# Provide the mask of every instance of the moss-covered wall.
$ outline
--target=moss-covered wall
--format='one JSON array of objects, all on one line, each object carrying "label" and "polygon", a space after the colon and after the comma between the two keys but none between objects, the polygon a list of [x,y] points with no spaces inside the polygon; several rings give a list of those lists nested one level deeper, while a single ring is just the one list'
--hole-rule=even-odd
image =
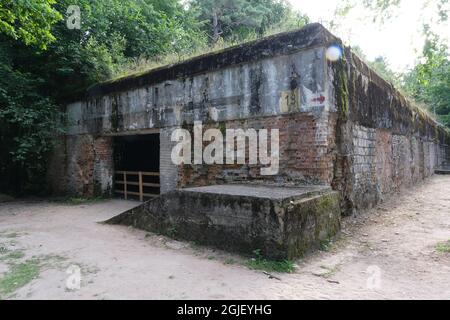
[{"label": "moss-covered wall", "polygon": [[333,82],[336,109],[338,116],[336,132],[336,151],[333,187],[341,192],[345,211],[349,213],[374,206],[392,193],[416,183],[434,174],[434,169],[443,163],[450,139],[449,131],[435,121],[425,112],[408,101],[402,94],[370,68],[348,48],[346,47],[344,57],[336,62],[329,62],[329,74]]}]

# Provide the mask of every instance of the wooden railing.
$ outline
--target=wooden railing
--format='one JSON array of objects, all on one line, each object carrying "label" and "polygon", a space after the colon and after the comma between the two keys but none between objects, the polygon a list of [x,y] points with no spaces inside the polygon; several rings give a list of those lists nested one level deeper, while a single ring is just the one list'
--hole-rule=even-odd
[{"label": "wooden railing", "polygon": [[[116,180],[115,183],[117,185],[123,185],[122,191],[116,188],[115,192],[124,196],[125,200],[127,200],[129,195],[138,196],[140,201],[143,202],[145,197],[157,197],[159,194],[148,193],[144,193],[144,187],[150,187],[159,188],[161,184],[157,183],[151,183],[143,182],[145,176],[159,177],[159,172],[145,172],[123,171],[115,171],[116,175],[121,175],[123,180]],[[127,186],[138,186],[140,192],[129,191]],[[138,176],[138,181],[130,181],[127,176]]]}]

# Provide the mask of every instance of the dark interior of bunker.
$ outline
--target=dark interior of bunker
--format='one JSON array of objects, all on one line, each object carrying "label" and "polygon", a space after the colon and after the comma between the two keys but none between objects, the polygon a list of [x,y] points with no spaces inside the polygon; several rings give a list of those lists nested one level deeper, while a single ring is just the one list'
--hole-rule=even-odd
[{"label": "dark interior of bunker", "polygon": [[[119,136],[114,138],[114,156],[115,180],[116,190],[123,190],[124,175],[123,172],[127,172],[126,180],[127,182],[127,190],[130,194],[127,198],[135,199],[139,199],[139,196],[132,193],[139,193],[139,176],[137,173],[142,172],[143,194],[160,194],[159,182],[160,152],[160,143],[159,134],[149,134],[145,135],[141,135]],[[146,175],[150,173],[155,175]],[[119,194],[123,197],[122,193]]]}]

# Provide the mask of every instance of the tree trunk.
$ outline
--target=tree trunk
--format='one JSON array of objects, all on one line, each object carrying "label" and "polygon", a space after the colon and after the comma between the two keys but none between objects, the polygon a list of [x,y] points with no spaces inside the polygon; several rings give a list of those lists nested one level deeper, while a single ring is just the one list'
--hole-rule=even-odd
[{"label": "tree trunk", "polygon": [[218,42],[220,35],[220,28],[218,19],[218,15],[216,11],[213,11],[212,24],[212,33],[213,33],[212,37],[212,41],[214,45]]}]

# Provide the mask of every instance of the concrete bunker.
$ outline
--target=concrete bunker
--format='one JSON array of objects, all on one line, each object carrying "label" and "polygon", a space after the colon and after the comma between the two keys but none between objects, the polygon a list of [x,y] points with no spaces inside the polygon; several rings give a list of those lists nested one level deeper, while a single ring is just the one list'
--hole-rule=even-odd
[{"label": "concrete bunker", "polygon": [[[434,174],[435,169],[445,162],[449,155],[450,133],[410,102],[371,69],[336,37],[319,24],[311,24],[299,30],[276,35],[136,75],[96,85],[67,104],[69,128],[61,147],[63,155],[57,154],[52,164],[52,172],[63,172],[67,177],[62,181],[56,174],[53,183],[59,190],[89,196],[98,192],[111,194],[113,181],[119,179],[117,164],[113,161],[111,137],[137,135],[147,132],[159,132],[159,150],[160,196],[118,217],[113,221],[198,242],[246,252],[261,248],[266,256],[277,258],[292,258],[303,254],[339,232],[339,217],[372,207],[391,195],[420,182]],[[245,165],[175,165],[171,160],[173,145],[171,134],[177,128],[190,128],[199,120],[206,129],[279,129],[279,172],[275,175],[262,177],[260,167]],[[337,45],[341,47],[343,56],[337,61],[329,61],[326,56],[327,49]]]}]

